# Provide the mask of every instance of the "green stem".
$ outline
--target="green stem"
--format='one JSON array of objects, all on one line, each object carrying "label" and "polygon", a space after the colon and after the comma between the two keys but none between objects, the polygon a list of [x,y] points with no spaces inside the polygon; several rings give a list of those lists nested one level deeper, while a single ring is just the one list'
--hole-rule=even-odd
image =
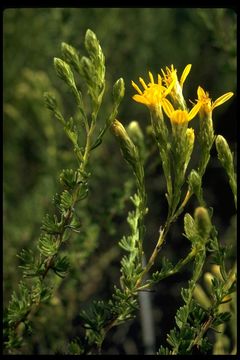
[{"label": "green stem", "polygon": [[160,231],[160,235],[156,245],[150,258],[148,262],[136,284],[137,287],[139,287],[145,275],[147,274],[154,264],[157,257],[164,244],[166,236],[169,230],[171,224],[175,221],[176,221],[177,217],[181,214],[190,198],[192,194],[189,190],[188,190],[184,199],[182,203],[179,207],[178,209],[172,217],[168,219],[167,220],[163,229],[161,230]]},{"label": "green stem", "polygon": [[160,230],[160,235],[156,245],[150,258],[147,264],[138,280],[136,284],[136,288],[138,288],[140,285],[145,276],[149,271],[154,264],[155,261],[157,256],[161,249],[164,243],[166,235],[169,229],[170,223],[169,221],[168,223],[166,223],[163,229],[164,230]]},{"label": "green stem", "polygon": [[[175,267],[168,272],[162,275],[162,277],[158,280],[162,280],[177,273],[186,265],[196,257],[197,252],[196,248],[192,248],[191,250],[185,258],[180,260],[175,266]],[[151,287],[151,283],[147,283],[137,288],[138,291],[140,291]]]}]

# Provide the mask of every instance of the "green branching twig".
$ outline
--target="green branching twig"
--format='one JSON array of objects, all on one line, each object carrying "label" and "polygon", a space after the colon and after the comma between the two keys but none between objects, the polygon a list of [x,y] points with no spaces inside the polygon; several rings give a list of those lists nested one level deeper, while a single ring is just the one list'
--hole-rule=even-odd
[{"label": "green branching twig", "polygon": [[[83,148],[79,141],[77,121],[71,117],[67,122],[58,108],[56,100],[53,95],[45,92],[44,96],[46,105],[63,126],[65,132],[72,144],[78,163],[77,170],[68,169],[61,172],[60,181],[64,188],[63,192],[55,197],[56,213],[52,216],[48,215],[43,219],[42,230],[38,244],[39,256],[34,255],[30,250],[23,250],[19,256],[22,261],[23,274],[25,278],[32,279],[32,288],[28,285],[27,281],[20,283],[18,294],[14,292],[10,301],[7,314],[8,326],[6,346],[10,351],[22,345],[23,333],[18,329],[22,323],[29,327],[29,320],[39,308],[41,304],[49,300],[51,293],[46,280],[50,271],[61,277],[66,275],[69,265],[67,257],[60,257],[62,244],[69,239],[71,232],[78,232],[81,227],[75,215],[78,203],[88,195],[88,179],[90,175],[87,172],[90,154],[93,148],[95,130],[98,112],[101,105],[105,87],[105,66],[103,53],[96,37],[92,31],[88,30],[85,37],[85,46],[90,58],[80,59],[77,50],[66,44],[62,44],[62,53],[66,61],[58,58],[54,58],[54,64],[57,74],[66,84],[70,89],[76,101],[79,117],[83,123],[86,133],[86,140]],[[119,105],[124,94],[124,85],[123,80],[119,79],[113,89],[113,108],[112,113],[104,126],[109,127],[117,113]],[[81,90],[77,88],[72,67],[86,83],[90,96],[92,109],[90,117],[85,112]],[[98,141],[103,139],[104,131],[97,136]]]}]

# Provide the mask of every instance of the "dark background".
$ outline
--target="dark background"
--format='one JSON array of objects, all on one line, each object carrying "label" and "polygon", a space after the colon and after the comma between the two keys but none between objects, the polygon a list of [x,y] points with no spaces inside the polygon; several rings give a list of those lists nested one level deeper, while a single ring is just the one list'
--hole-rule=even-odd
[{"label": "dark background", "polygon": [[[195,100],[198,84],[208,91],[213,100],[229,91],[236,92],[236,14],[230,9],[146,8],[57,8],[21,9],[5,9],[3,16],[3,85],[4,89],[3,158],[4,250],[3,254],[4,284],[4,306],[6,306],[21,277],[21,273],[18,269],[19,261],[16,255],[23,248],[32,248],[35,252],[42,216],[52,209],[52,197],[60,189],[57,179],[60,170],[76,165],[72,156],[71,147],[60,126],[45,109],[42,96],[44,91],[55,91],[65,115],[71,116],[74,104],[72,98],[62,81],[57,78],[53,65],[53,57],[61,57],[60,45],[63,41],[75,46],[82,55],[85,31],[89,28],[96,33],[106,58],[106,70],[107,90],[99,120],[102,124],[111,106],[111,88],[118,77],[124,77],[126,92],[118,116],[125,126],[132,120],[138,120],[145,137],[147,148],[153,151],[146,164],[146,183],[148,194],[149,213],[146,218],[146,236],[144,242],[146,257],[150,255],[158,236],[159,227],[163,224],[166,214],[165,184],[154,143],[148,132],[149,118],[148,109],[130,99],[136,91],[131,86],[131,80],[138,81],[138,77],[147,78],[149,69],[156,77],[160,69],[173,64],[178,70],[179,78],[186,64],[192,63],[192,69],[184,85],[185,98]],[[70,256],[72,271],[63,281],[53,278],[54,284],[57,288],[50,306],[42,308],[34,321],[33,331],[21,353],[52,354],[65,351],[68,341],[81,334],[79,311],[95,299],[109,299],[114,285],[119,281],[120,260],[123,253],[116,244],[129,229],[125,219],[131,206],[129,197],[134,191],[131,172],[123,160],[112,135],[108,132],[102,145],[93,154],[90,167],[92,175],[90,183],[90,194],[80,213],[84,230],[79,237],[75,237],[64,251]],[[204,179],[204,194],[209,206],[214,208],[213,220],[219,231],[220,241],[234,244],[234,205],[227,178],[216,157],[215,148]],[[166,341],[166,333],[173,327],[176,308],[181,304],[180,291],[191,275],[190,264],[182,273],[159,283],[151,294],[156,342],[156,349]],[[104,344],[103,351],[107,354],[137,354],[147,352],[143,345],[140,317],[137,313],[137,319],[111,331]],[[228,141],[232,151],[236,151],[236,96],[213,112],[215,133],[222,134]],[[175,262],[191,248],[183,236],[183,216],[171,229],[163,255]],[[197,203],[193,197],[186,210],[192,214]],[[89,252],[87,259],[81,254],[82,247]],[[192,165],[196,164],[197,152],[193,153]],[[194,119],[190,125],[196,129],[198,120]]]}]

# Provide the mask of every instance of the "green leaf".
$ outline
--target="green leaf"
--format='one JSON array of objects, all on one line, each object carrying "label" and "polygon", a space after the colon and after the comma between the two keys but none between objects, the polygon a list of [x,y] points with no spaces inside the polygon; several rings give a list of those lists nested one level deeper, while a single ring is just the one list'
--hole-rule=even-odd
[{"label": "green leaf", "polygon": [[163,257],[162,262],[161,272],[157,271],[152,274],[152,279],[155,283],[159,282],[162,278],[166,277],[166,275],[174,269],[174,265],[165,257]]},{"label": "green leaf", "polygon": [[38,244],[38,248],[42,255],[46,257],[52,256],[56,254],[58,252],[59,244],[56,240],[54,236],[46,234],[41,234]]},{"label": "green leaf", "polygon": [[63,256],[63,257],[58,256],[58,257],[54,262],[54,266],[53,264],[52,269],[59,277],[64,278],[67,274],[70,267],[70,264],[68,259],[67,256]]},{"label": "green leaf", "polygon": [[25,318],[31,308],[32,302],[30,290],[27,286],[26,284],[21,281],[18,286],[18,294],[14,291],[12,294],[10,302],[9,301],[8,311],[7,318],[8,316],[9,325],[13,325],[15,323]]},{"label": "green leaf", "polygon": [[227,311],[228,312],[222,312],[218,314],[215,320],[214,320],[212,325],[215,326],[217,326],[223,323],[225,323],[229,321],[231,317],[231,313]]},{"label": "green leaf", "polygon": [[185,303],[187,303],[189,300],[191,296],[191,292],[189,288],[182,288],[181,291],[181,295]]},{"label": "green leaf", "polygon": [[119,242],[119,246],[125,250],[129,252],[133,251],[132,250],[132,245],[129,240],[129,237],[123,236],[123,237]]},{"label": "green leaf", "polygon": [[82,355],[84,352],[84,348],[83,350],[82,344],[81,346],[78,339],[75,339],[71,341],[68,347],[68,348],[70,355]]},{"label": "green leaf", "polygon": [[171,332],[167,335],[167,342],[173,347],[179,346],[178,345],[179,339],[179,335],[177,331],[176,332],[176,328],[173,329],[169,331]]},{"label": "green leaf", "polygon": [[189,307],[187,305],[183,305],[185,306],[180,307],[177,311],[175,318],[176,323],[179,328],[180,330],[185,323],[186,323],[189,311]]},{"label": "green leaf", "polygon": [[73,169],[63,169],[60,175],[60,183],[66,186],[70,189],[72,189],[78,184],[81,182],[78,171],[74,171]]},{"label": "green leaf", "polygon": [[67,135],[73,144],[78,147],[78,135],[76,127],[74,127],[74,121],[72,117],[70,117],[70,118],[67,122],[64,128],[65,131]]},{"label": "green leaf", "polygon": [[41,230],[45,231],[49,234],[60,234],[62,231],[62,224],[60,221],[59,223],[57,217],[55,214],[52,216],[48,214],[46,214],[43,219],[42,223]]},{"label": "green leaf", "polygon": [[70,209],[71,209],[73,201],[72,196],[68,190],[64,190],[60,196],[60,209],[65,212],[66,211]]},{"label": "green leaf", "polygon": [[164,347],[161,345],[158,352],[157,351],[157,355],[172,355],[172,351],[166,347]]},{"label": "green leaf", "polygon": [[34,254],[32,250],[28,249],[22,249],[20,253],[16,256],[20,259],[22,263],[23,264],[19,266],[19,268],[23,269],[23,277],[30,277],[39,276],[42,270],[42,263],[41,258],[37,257]]}]

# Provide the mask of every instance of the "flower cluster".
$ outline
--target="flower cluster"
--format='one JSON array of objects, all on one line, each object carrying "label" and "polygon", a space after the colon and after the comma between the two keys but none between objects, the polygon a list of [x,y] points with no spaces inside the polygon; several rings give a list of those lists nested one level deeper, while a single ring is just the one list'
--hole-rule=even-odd
[{"label": "flower cluster", "polygon": [[[136,83],[132,81],[132,85],[137,92],[133,97],[134,100],[147,106],[150,109],[152,129],[158,146],[167,186],[167,197],[169,208],[169,216],[173,216],[177,208],[181,198],[181,190],[186,178],[186,171],[190,161],[195,141],[195,136],[194,129],[188,127],[188,123],[199,113],[200,123],[197,139],[201,149],[199,155],[199,162],[196,173],[199,179],[198,183],[201,184],[201,180],[210,157],[210,151],[215,138],[212,119],[212,113],[215,108],[228,100],[233,96],[233,92],[228,92],[218,98],[213,102],[207,93],[200,85],[197,90],[197,98],[194,102],[190,100],[190,107],[187,106],[183,93],[183,87],[186,79],[191,69],[192,65],[188,64],[183,71],[179,79],[177,73],[177,69],[172,65],[159,73],[156,82],[152,73],[149,71],[149,82],[145,82],[140,76],[139,81],[142,86],[142,90]],[[168,121],[166,121],[164,115],[170,120],[170,132]],[[190,190],[193,187],[189,179]]]},{"label": "flower cluster", "polygon": [[[205,92],[201,86],[198,87],[197,94],[198,98],[190,111],[187,108],[182,92],[184,83],[191,69],[191,64],[188,64],[185,68],[179,80],[178,81],[177,71],[172,64],[170,68],[166,67],[166,70],[161,69],[162,75],[158,74],[157,82],[155,84],[154,78],[151,72],[149,72],[149,77],[150,81],[147,85],[140,76],[139,81],[144,89],[142,91],[136,83],[132,81],[132,85],[138,93],[133,96],[134,100],[147,106],[151,110],[155,110],[161,107],[172,123],[181,124],[191,121],[197,114],[199,111],[201,118],[206,113],[211,113],[213,109],[222,104],[232,97],[234,93],[229,92],[221,96],[213,102],[209,97],[208,92]],[[169,94],[173,103],[173,104],[166,98]]]}]

